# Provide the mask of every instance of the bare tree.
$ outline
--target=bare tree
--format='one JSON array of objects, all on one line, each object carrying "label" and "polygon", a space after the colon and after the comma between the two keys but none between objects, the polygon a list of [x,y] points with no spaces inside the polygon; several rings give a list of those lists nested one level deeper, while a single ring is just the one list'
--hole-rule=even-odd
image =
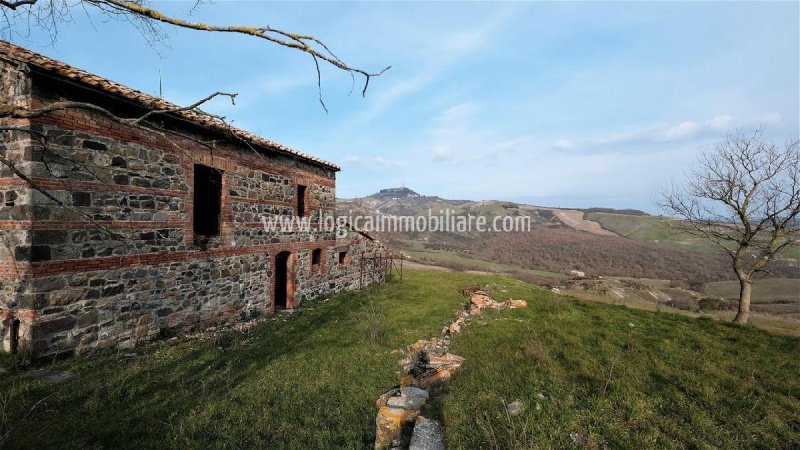
[{"label": "bare tree", "polygon": [[[157,25],[164,24],[179,28],[198,31],[241,35],[260,39],[268,43],[304,53],[312,57],[316,71],[319,102],[327,113],[327,108],[322,98],[320,61],[349,74],[355,84],[355,75],[363,78],[362,96],[366,94],[371,78],[381,75],[392,67],[390,65],[374,73],[348,64],[334,54],[326,44],[312,35],[289,32],[266,25],[258,27],[236,25],[230,26],[223,26],[187,20],[167,15],[149,6],[147,0],[0,0],[0,14],[4,19],[6,28],[11,29],[15,26],[37,27],[49,32],[54,41],[60,24],[71,20],[73,10],[85,11],[87,7],[99,10],[108,18],[130,22],[150,42],[164,39],[164,35]],[[193,12],[204,0],[198,0],[192,9]]]},{"label": "bare tree", "polygon": [[[363,77],[362,96],[366,94],[371,78],[382,75],[389,67],[377,72],[371,72],[348,64],[334,54],[326,44],[312,35],[289,32],[266,25],[259,27],[213,25],[169,16],[149,6],[146,0],[0,0],[0,28],[20,34],[35,28],[43,30],[55,41],[60,25],[71,22],[73,11],[87,11],[92,8],[99,10],[105,19],[122,21],[134,26],[151,45],[166,38],[159,26],[167,26],[202,32],[242,35],[308,55],[312,58],[317,77],[317,88],[320,105],[327,111],[322,95],[320,61],[350,75],[355,85],[355,76]],[[28,125],[18,125],[20,120],[32,119],[67,110],[82,110],[97,114],[122,125],[145,129],[163,136],[181,153],[189,155],[177,142],[188,139],[213,151],[221,141],[235,142],[249,149],[258,157],[263,157],[249,142],[243,132],[230,125],[225,117],[205,112],[201,108],[212,99],[225,96],[233,102],[238,94],[217,92],[184,107],[159,105],[155,103],[130,116],[120,116],[96,104],[76,101],[59,101],[33,109],[28,105],[20,105],[0,95],[0,133],[4,139],[12,133],[24,133],[32,137],[32,142],[40,151],[47,170],[51,171],[46,160],[52,158],[86,172],[98,181],[93,169],[84,163],[72,160],[63,150],[49,142],[46,136]],[[163,119],[186,115],[212,122],[213,127],[222,134],[220,138],[206,141],[184,133],[173,127],[163,127]],[[0,165],[7,167],[13,174],[27,182],[31,188],[39,192],[60,207],[73,210],[48,190],[37,184],[16,166],[15,162],[0,155]],[[129,246],[127,242],[85,213],[75,211],[122,246]],[[190,14],[204,1],[197,0]]]},{"label": "bare tree", "polygon": [[685,186],[673,186],[663,194],[661,206],[670,214],[679,217],[676,226],[689,233],[711,240],[730,256],[733,270],[740,283],[739,307],[734,323],[745,324],[749,318],[751,294],[754,277],[760,273],[767,273],[767,266],[784,250],[797,243],[800,237],[800,151],[798,139],[789,139],[781,147],[765,139],[761,129],[749,134],[740,131],[730,134],[710,151],[701,155],[694,171],[688,175]]}]

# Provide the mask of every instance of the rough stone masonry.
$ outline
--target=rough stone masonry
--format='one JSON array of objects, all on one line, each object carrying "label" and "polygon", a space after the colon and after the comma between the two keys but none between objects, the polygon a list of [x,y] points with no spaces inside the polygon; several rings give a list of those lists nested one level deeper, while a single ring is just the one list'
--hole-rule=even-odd
[{"label": "rough stone masonry", "polygon": [[[297,307],[302,300],[384,281],[385,272],[376,266],[386,250],[368,235],[349,229],[343,238],[319,228],[319,218],[335,215],[335,177],[338,166],[226,125],[205,115],[190,111],[158,115],[159,127],[170,130],[169,134],[118,123],[98,113],[68,108],[28,120],[0,119],[0,126],[29,128],[33,133],[3,131],[0,154],[25,176],[21,177],[4,165],[0,171],[0,332],[3,351],[30,351],[34,357],[60,356],[108,347],[130,347],[170,329],[184,329]],[[33,109],[64,100],[96,104],[121,117],[139,117],[150,108],[173,109],[177,106],[0,40],[0,103]],[[293,215],[313,218],[309,231],[266,232],[261,218]],[[45,190],[61,202],[61,206],[40,191]]]}]

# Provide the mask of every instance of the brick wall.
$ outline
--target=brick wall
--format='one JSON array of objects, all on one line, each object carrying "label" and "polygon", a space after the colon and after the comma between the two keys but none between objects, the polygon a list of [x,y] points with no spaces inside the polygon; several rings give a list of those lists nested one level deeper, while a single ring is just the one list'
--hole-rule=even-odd
[{"label": "brick wall", "polygon": [[[122,125],[95,113],[73,110],[58,112],[32,120],[30,127],[48,140],[46,148],[31,141],[28,136],[5,136],[0,151],[14,157],[24,175],[59,201],[49,198],[5,170],[0,176],[0,222],[4,246],[0,258],[0,327],[6,351],[11,348],[11,328],[20,320],[18,341],[41,357],[119,345],[125,347],[152,338],[168,328],[183,329],[273,311],[275,257],[281,251],[290,251],[289,308],[307,299],[382,281],[382,275],[362,276],[359,255],[384,251],[372,241],[355,232],[338,241],[333,232],[269,233],[262,228],[262,215],[293,215],[297,207],[297,184],[306,186],[306,216],[333,216],[335,209],[335,172],[328,167],[265,149],[258,153],[240,143],[224,141],[189,124],[171,123],[166,127],[179,128],[183,137]],[[28,78],[15,66],[4,63],[2,93],[35,106],[58,100],[92,101],[122,115],[130,105],[35,74]],[[210,238],[194,236],[194,164],[209,166],[222,171],[220,233]],[[321,265],[312,268],[311,251],[321,249]],[[338,251],[348,249],[347,263],[339,264]],[[212,146],[202,143],[216,140]]]}]

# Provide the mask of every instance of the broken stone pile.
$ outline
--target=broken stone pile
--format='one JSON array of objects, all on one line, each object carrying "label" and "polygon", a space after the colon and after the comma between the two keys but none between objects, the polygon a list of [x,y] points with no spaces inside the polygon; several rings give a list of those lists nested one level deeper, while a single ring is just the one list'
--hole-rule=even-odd
[{"label": "broken stone pile", "polygon": [[377,401],[378,413],[376,420],[376,449],[388,449],[437,450],[445,448],[442,425],[434,420],[423,417],[420,413],[422,408],[442,384],[453,376],[463,365],[465,361],[463,357],[450,353],[450,337],[460,332],[466,325],[471,316],[479,315],[483,309],[521,308],[527,306],[526,301],[510,299],[506,302],[500,303],[492,299],[485,291],[469,288],[467,292],[462,288],[461,292],[471,297],[464,308],[458,311],[453,321],[442,330],[441,336],[417,341],[403,349],[404,358],[400,360],[400,385],[381,395]]}]

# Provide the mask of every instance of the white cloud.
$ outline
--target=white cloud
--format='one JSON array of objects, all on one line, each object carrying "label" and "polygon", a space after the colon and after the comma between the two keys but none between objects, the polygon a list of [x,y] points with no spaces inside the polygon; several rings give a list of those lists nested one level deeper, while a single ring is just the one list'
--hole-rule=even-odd
[{"label": "white cloud", "polygon": [[432,122],[430,133],[430,143],[426,146],[432,154],[433,161],[456,163],[462,163],[471,161],[494,162],[503,155],[517,152],[530,144],[530,137],[522,136],[509,138],[496,136],[494,132],[487,130],[481,126],[480,109],[475,101],[467,101],[451,107],[441,112]]},{"label": "white cloud", "polygon": [[766,125],[773,124],[777,123],[781,121],[781,115],[775,111],[771,113],[767,114],[756,119],[760,124]]},{"label": "white cloud", "polygon": [[381,157],[376,157],[371,160],[371,164],[375,167],[380,168],[399,168],[405,166],[405,162],[400,160],[392,160]]},{"label": "white cloud", "polygon": [[559,139],[554,142],[552,146],[555,150],[565,151],[573,149],[575,146],[574,142],[568,139]]},{"label": "white cloud", "polygon": [[432,150],[435,160],[440,161],[451,161],[455,159],[455,155],[452,148],[446,146],[438,145],[439,146],[434,146]]},{"label": "white cloud", "polygon": [[482,24],[464,31],[452,30],[425,38],[424,46],[420,47],[421,43],[412,41],[408,43],[416,52],[416,60],[423,60],[422,55],[427,55],[429,61],[414,67],[410,75],[404,78],[397,78],[396,72],[390,74],[393,80],[397,80],[387,87],[381,87],[378,93],[367,96],[369,104],[365,110],[355,116],[355,123],[363,123],[376,119],[399,102],[441,81],[453,67],[457,66],[474,54],[487,47],[496,36],[498,31],[503,29],[508,21],[514,18],[513,8],[504,8],[484,19]]},{"label": "white cloud", "polygon": [[[763,125],[778,123],[782,117],[776,113],[770,113],[765,115],[746,119],[740,119],[730,115],[718,115],[706,121],[698,122],[688,120],[676,124],[662,123],[635,130],[615,133],[585,140],[587,146],[616,147],[630,145],[638,145],[672,143],[705,137],[717,136],[738,127],[757,127]],[[569,142],[569,140],[563,139],[554,144],[554,148],[559,149],[557,143],[564,141]]]},{"label": "white cloud", "polygon": [[717,130],[726,130],[730,128],[733,124],[735,120],[735,117],[730,115],[718,115],[711,119],[706,122],[706,126],[712,129]]},{"label": "white cloud", "polygon": [[699,128],[695,122],[690,121],[686,121],[674,126],[666,126],[662,129],[656,131],[655,140],[665,142],[669,142],[687,138],[698,132]]},{"label": "white cloud", "polygon": [[380,156],[368,159],[365,160],[358,156],[354,156],[350,155],[343,158],[341,162],[345,165],[354,166],[358,166],[375,169],[393,169],[400,168],[405,166],[405,162],[401,160],[388,159]]}]

